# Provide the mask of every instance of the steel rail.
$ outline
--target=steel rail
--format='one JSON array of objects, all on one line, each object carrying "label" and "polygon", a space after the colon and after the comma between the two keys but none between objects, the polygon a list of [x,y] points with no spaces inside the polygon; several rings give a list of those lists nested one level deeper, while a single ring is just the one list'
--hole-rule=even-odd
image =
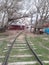
[{"label": "steel rail", "polygon": [[11,45],[8,50],[6,54],[5,55],[4,60],[2,64],[3,65],[7,65],[8,63],[8,59],[13,46],[16,40],[22,33],[22,31],[18,33],[15,38],[11,44]]},{"label": "steel rail", "polygon": [[26,43],[28,46],[30,50],[35,57],[39,63],[40,65],[44,65],[40,58],[38,57],[36,53],[31,47],[29,44],[28,40],[27,39],[27,35],[25,33],[25,37]]}]

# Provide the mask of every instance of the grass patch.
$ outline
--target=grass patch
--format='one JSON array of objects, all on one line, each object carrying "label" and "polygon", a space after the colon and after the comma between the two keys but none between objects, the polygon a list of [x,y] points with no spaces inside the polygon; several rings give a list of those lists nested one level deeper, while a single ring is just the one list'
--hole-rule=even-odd
[{"label": "grass patch", "polygon": [[19,58],[13,57],[15,58],[10,57],[8,61],[11,62],[19,62],[23,61],[21,62],[26,61],[34,61],[35,59],[35,57],[25,57],[21,58],[17,57]]},{"label": "grass patch", "polygon": [[5,41],[0,41],[0,56],[4,55],[3,56],[5,55],[5,52],[2,52],[6,50],[3,48],[6,48],[8,43],[8,42],[4,40]]},{"label": "grass patch", "polygon": [[43,64],[45,65],[49,65],[49,63],[44,64],[46,63]]},{"label": "grass patch", "polygon": [[[44,44],[42,45],[47,44],[44,46],[49,47],[49,40],[48,42],[43,39],[42,40],[42,36],[37,36],[33,38],[31,37],[29,37],[28,40],[32,42],[33,45],[34,43],[34,46],[31,45],[32,49],[34,49],[34,52],[35,50],[36,54],[39,54],[43,56],[39,57],[41,60],[49,60],[48,55],[49,57],[49,50],[47,50],[47,49],[42,47],[41,45],[40,47],[40,44]],[[37,48],[38,49],[36,49],[33,48]]]},{"label": "grass patch", "polygon": [[28,50],[20,51],[17,49],[13,49],[12,48],[11,55],[20,54],[31,54],[31,51]]},{"label": "grass patch", "polygon": [[5,60],[2,58],[0,58],[0,62],[3,62]]},{"label": "grass patch", "polygon": [[23,47],[27,48],[27,45],[19,44],[21,45],[17,44],[13,46],[16,47]]}]

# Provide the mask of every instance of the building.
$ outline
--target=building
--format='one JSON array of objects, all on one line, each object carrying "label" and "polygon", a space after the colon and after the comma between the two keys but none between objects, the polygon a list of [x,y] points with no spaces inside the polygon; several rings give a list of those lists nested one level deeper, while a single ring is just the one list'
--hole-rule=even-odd
[{"label": "building", "polygon": [[8,29],[11,30],[24,30],[25,29],[25,25],[24,24],[20,24],[12,23],[9,27]]}]

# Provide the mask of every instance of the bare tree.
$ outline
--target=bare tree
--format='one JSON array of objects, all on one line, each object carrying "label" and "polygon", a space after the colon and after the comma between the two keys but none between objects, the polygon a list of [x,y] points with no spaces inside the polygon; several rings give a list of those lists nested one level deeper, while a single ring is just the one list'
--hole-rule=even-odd
[{"label": "bare tree", "polygon": [[[8,25],[10,21],[10,25],[14,20],[17,20],[22,18],[24,18],[29,16],[31,17],[31,26],[32,26],[32,19],[34,14],[36,14],[36,22],[35,21],[34,32],[36,32],[36,29],[39,24],[42,25],[45,22],[46,22],[49,16],[49,0],[35,0],[33,1],[31,0],[31,4],[29,4],[30,0],[27,0],[27,1],[24,0],[2,0],[0,1],[1,5],[0,5],[0,12],[2,12],[3,11],[4,14],[2,15],[2,21],[1,22],[0,28],[4,28],[5,27],[6,28]],[[22,12],[24,10],[25,12]],[[7,16],[7,19],[6,19]],[[27,6],[27,5],[29,5]],[[33,7],[33,6],[35,6]],[[34,8],[34,7],[36,7]],[[20,12],[20,11],[22,11]],[[28,14],[26,15],[26,14]],[[28,2],[27,2],[28,1]],[[25,10],[26,10],[26,11]],[[30,12],[31,12],[31,13]],[[30,14],[29,13],[30,13]]]},{"label": "bare tree", "polygon": [[[2,12],[3,11],[3,14],[2,14],[2,20],[0,25],[0,30],[4,30],[8,26],[9,20],[11,18],[13,19],[14,16],[13,15],[15,13],[16,15],[15,17],[17,17],[18,18],[18,16],[21,15],[18,12],[19,11],[20,5],[17,3],[20,2],[20,0],[5,0],[4,1],[2,0],[2,1],[0,1],[0,4],[1,6],[0,6],[0,12]],[[20,16],[19,18],[21,18]],[[7,20],[6,17],[7,17]],[[23,1],[21,0],[21,1]],[[6,15],[8,15],[6,16]],[[6,20],[5,19],[6,19]]]},{"label": "bare tree", "polygon": [[[19,12],[20,10],[22,11],[24,6],[21,5],[24,5],[24,2],[25,0],[4,0],[4,1],[2,0],[1,4],[3,2],[4,5],[1,5],[1,8],[0,11],[3,11],[4,14],[2,18],[2,20],[0,25],[1,25],[0,27],[2,30],[4,30],[4,28],[7,28],[10,21],[10,24],[15,21],[14,20],[21,19],[22,18],[28,17],[28,15],[26,15],[26,12],[27,10],[22,15],[22,12]],[[6,17],[8,18],[5,20]],[[7,15],[7,16],[6,15]],[[6,16],[6,17],[5,16]]]},{"label": "bare tree", "polygon": [[[35,0],[34,2],[35,2],[36,12],[37,13],[36,22],[35,22],[34,32],[36,32],[36,28],[38,28],[40,30],[40,29],[42,26],[46,21],[48,19],[49,16],[49,0]],[[37,26],[38,26],[38,27]]]}]

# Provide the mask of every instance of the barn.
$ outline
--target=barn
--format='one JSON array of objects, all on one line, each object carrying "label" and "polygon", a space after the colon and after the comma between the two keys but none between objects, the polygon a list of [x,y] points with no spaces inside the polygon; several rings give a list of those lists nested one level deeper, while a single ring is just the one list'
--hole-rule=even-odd
[{"label": "barn", "polygon": [[11,30],[24,30],[25,29],[25,25],[23,24],[17,24],[13,23],[15,24],[11,24],[8,29]]}]

